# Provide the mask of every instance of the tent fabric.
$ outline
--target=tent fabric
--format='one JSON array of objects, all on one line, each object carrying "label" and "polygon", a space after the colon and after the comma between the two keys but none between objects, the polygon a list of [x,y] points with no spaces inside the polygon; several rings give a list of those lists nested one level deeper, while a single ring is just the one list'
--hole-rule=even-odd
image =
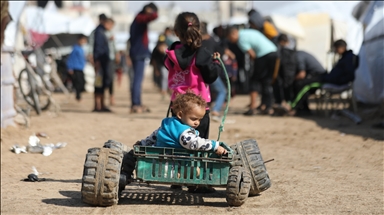
[{"label": "tent fabric", "polygon": [[26,27],[37,32],[42,33],[53,35],[58,34],[64,33],[79,34],[83,34],[89,36],[91,32],[95,29],[96,25],[90,17],[86,16],[82,16],[74,19],[66,16],[57,12],[43,9],[35,6],[27,6],[25,10],[27,21]]},{"label": "tent fabric", "polygon": [[304,38],[305,36],[305,32],[303,28],[298,21],[297,18],[289,17],[278,15],[272,15],[271,17],[275,26],[279,29],[279,31],[283,32],[283,33],[291,35],[297,38]]},{"label": "tent fabric", "polygon": [[367,7],[365,13],[358,19],[366,25],[364,36],[364,40],[359,54],[360,60],[360,64],[355,74],[356,78],[353,86],[353,90],[357,100],[364,103],[371,104],[384,104],[384,37],[384,2],[380,1],[374,1]]},{"label": "tent fabric", "polygon": [[299,1],[297,2],[287,2],[284,4],[281,2],[270,2],[269,8],[262,11],[263,15],[268,15],[270,16],[277,15],[289,17],[295,17],[300,14],[305,13],[327,13],[331,19],[339,22],[343,22],[347,23],[347,31],[348,33],[345,38],[334,38],[337,39],[345,39],[348,44],[348,47],[356,54],[358,53],[363,39],[362,33],[362,28],[360,23],[356,21],[352,14],[353,9],[359,2],[335,1]]},{"label": "tent fabric", "polygon": [[[58,34],[56,35],[50,35],[48,39],[43,45],[41,48],[44,49],[54,48],[61,47],[73,46],[77,41],[80,34]],[[56,41],[58,40],[59,42]],[[54,38],[55,37],[57,38]]]}]

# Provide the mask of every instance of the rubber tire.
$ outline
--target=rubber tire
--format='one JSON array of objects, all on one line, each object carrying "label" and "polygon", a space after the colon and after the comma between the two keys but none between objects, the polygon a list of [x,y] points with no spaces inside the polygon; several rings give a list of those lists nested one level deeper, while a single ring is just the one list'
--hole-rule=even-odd
[{"label": "rubber tire", "polygon": [[[126,185],[130,184],[130,182],[126,180],[132,178],[132,175],[135,168],[135,161],[133,157],[133,150],[131,149],[127,146],[121,143],[114,140],[108,140],[108,141],[104,143],[104,148],[108,148],[120,151],[123,153],[123,158],[120,177],[119,186],[119,196],[125,188]],[[124,164],[125,162],[126,164],[126,168],[124,169],[130,169],[126,171],[123,170]],[[127,155],[130,151],[132,155],[127,156]],[[126,160],[131,160],[127,162],[123,161]],[[133,161],[133,166],[132,164]]]},{"label": "rubber tire", "polygon": [[[22,69],[20,73],[18,79],[20,90],[26,102],[33,107],[37,114],[40,115],[41,113],[41,108],[39,102],[38,96],[35,83],[33,83],[32,77],[31,77],[29,72],[25,69]],[[28,83],[30,86],[30,94],[32,94],[32,96],[31,96],[24,94],[24,92],[22,88],[22,78],[24,73],[27,74]],[[31,102],[29,99],[29,98],[33,100]]]},{"label": "rubber tire", "polygon": [[250,171],[252,180],[250,192],[250,196],[256,195],[270,188],[271,186],[271,182],[261,154],[260,150],[256,141],[252,139],[246,140],[230,147],[234,150],[234,155],[233,160],[231,164],[233,166],[241,166]]},{"label": "rubber tire", "polygon": [[117,205],[119,197],[118,192],[121,167],[123,155],[121,151],[111,149],[107,148],[90,148],[86,156],[82,180],[81,197],[83,202],[91,205],[98,206],[108,206]]},{"label": "rubber tire", "polygon": [[124,145],[119,142],[112,140],[108,140],[104,145],[103,147],[105,148],[109,148],[122,151],[124,156],[123,155],[122,168],[122,173],[124,173],[127,177],[127,179],[131,178],[133,177],[131,177],[135,169],[136,163],[136,159],[134,156],[134,151],[128,147]]},{"label": "rubber tire", "polygon": [[127,146],[117,141],[113,140],[107,140],[109,141],[105,142],[103,147],[106,148],[108,148],[116,150],[122,151],[124,155],[130,151],[132,149]]},{"label": "rubber tire", "polygon": [[231,168],[229,173],[226,191],[226,200],[229,205],[229,206],[233,206],[237,207],[240,206],[245,203],[249,195],[251,183],[251,177],[248,171],[244,168],[239,166],[236,166]]}]

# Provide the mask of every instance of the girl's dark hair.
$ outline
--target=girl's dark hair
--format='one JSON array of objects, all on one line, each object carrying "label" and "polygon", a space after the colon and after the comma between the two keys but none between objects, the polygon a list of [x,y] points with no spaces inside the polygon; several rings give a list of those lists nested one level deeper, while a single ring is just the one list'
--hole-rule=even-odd
[{"label": "girl's dark hair", "polygon": [[194,50],[198,49],[201,46],[202,42],[202,36],[200,32],[200,23],[199,19],[195,13],[189,12],[183,12],[178,15],[175,22],[174,29],[174,30],[176,34],[179,38],[181,42],[186,44],[192,48]]}]

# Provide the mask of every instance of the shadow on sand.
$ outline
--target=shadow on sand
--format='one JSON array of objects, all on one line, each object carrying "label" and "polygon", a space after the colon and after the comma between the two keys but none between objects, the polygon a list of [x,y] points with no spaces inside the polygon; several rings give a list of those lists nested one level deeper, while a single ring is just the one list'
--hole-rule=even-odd
[{"label": "shadow on sand", "polygon": [[[162,186],[150,185],[150,188],[133,186],[123,191],[119,199],[119,205],[168,205],[189,206],[193,205],[198,206],[227,207],[229,205],[224,201],[213,201],[205,202],[203,198],[226,198],[225,190],[217,190],[216,192],[204,194],[190,193],[184,190],[172,190],[166,186]],[[81,191],[59,191],[60,194],[67,198],[61,198],[43,199],[42,202],[51,205],[63,206],[68,207],[94,207],[89,205],[82,202],[81,197]]]}]

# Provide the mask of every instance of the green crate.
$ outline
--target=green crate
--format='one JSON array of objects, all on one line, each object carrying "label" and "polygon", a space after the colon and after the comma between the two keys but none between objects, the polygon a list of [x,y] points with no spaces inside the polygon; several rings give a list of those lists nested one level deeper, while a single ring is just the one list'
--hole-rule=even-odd
[{"label": "green crate", "polygon": [[[231,149],[226,144],[221,142],[220,145],[227,149],[228,154],[221,156],[216,155],[214,152],[200,151],[195,151],[183,149],[156,147],[152,147],[134,146],[134,154],[137,159],[136,178],[146,182],[150,182],[164,184],[185,185],[183,186],[205,184],[203,185],[222,186],[227,185],[228,176],[233,153]],[[198,170],[199,169],[200,174],[197,174]]]}]

